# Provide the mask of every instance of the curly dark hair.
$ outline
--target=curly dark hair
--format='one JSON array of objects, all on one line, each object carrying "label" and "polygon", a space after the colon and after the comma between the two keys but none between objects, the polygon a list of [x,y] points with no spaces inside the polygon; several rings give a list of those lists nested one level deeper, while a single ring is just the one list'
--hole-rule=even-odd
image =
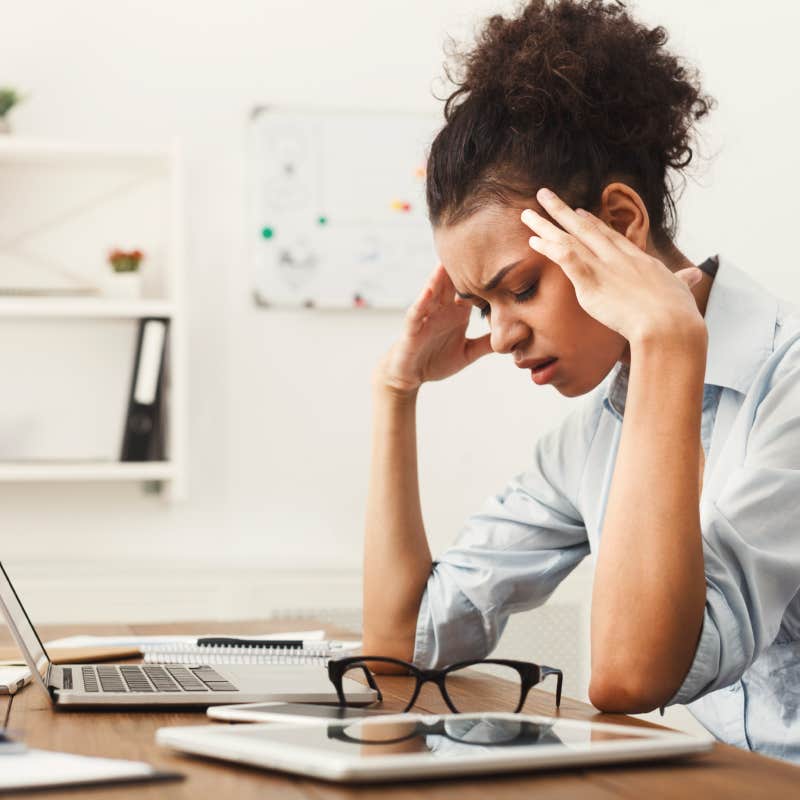
[{"label": "curly dark hair", "polygon": [[612,180],[624,180],[639,193],[647,209],[654,241],[661,246],[674,238],[677,224],[674,180],[693,158],[692,140],[695,124],[714,107],[714,99],[700,92],[698,73],[664,48],[669,36],[663,27],[649,28],[631,18],[623,3],[600,0],[530,0],[513,17],[493,16],[484,23],[474,47],[465,52],[450,52],[456,64],[444,67],[448,77],[457,87],[444,103],[445,124],[432,143],[427,166],[427,204],[432,225],[455,224],[489,202],[506,203],[535,196],[537,188],[548,185],[574,206],[595,210],[599,207],[603,188]]}]

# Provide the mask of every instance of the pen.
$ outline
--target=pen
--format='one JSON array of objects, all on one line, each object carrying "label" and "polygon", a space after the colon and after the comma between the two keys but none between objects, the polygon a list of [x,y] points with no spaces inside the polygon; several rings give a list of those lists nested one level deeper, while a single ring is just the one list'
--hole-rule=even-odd
[{"label": "pen", "polygon": [[203,637],[197,639],[197,645],[214,647],[218,646],[268,648],[303,649],[305,643],[301,640],[267,640],[247,639],[228,637]]}]

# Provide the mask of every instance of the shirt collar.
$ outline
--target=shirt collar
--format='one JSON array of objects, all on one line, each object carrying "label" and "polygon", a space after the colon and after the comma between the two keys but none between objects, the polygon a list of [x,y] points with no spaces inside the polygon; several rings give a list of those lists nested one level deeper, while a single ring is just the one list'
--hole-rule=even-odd
[{"label": "shirt collar", "polygon": [[726,259],[720,258],[720,266],[710,292],[705,317],[708,333],[708,350],[705,383],[732,389],[741,393],[746,393],[759,369],[773,351],[778,310],[778,300],[749,276]]},{"label": "shirt collar", "polygon": [[[778,300],[746,274],[726,259],[720,258],[719,268],[711,287],[706,309],[705,320],[708,331],[708,347],[704,384],[732,389],[745,394],[760,367],[773,351],[778,308]],[[629,366],[619,363],[609,378],[603,401],[605,408],[620,419],[624,413],[629,374]]]}]

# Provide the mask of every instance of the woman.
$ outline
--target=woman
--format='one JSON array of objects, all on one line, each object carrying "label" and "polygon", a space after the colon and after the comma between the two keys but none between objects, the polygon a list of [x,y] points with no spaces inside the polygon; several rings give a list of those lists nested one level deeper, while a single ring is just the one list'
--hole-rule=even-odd
[{"label": "woman", "polygon": [[[364,652],[398,657],[428,667],[486,656],[495,645],[510,614],[541,604],[586,554],[593,554],[591,701],[603,711],[638,712],[683,702],[718,738],[800,762],[800,532],[795,518],[800,498],[800,318],[722,257],[695,266],[676,248],[671,176],[690,163],[693,126],[712,107],[693,74],[665,49],[666,32],[637,24],[621,7],[594,0],[533,0],[514,18],[492,17],[464,62],[463,78],[445,105],[446,123],[432,145],[428,165],[428,205],[441,264],[406,317],[403,333],[375,370],[374,443],[365,550]],[[427,544],[416,482],[415,404],[422,383],[446,378],[492,351],[507,354],[540,385],[550,383],[567,398],[590,394],[564,423],[537,443],[533,463],[468,521],[456,544],[433,563]],[[472,305],[489,319],[491,333],[474,341],[464,338]]]}]

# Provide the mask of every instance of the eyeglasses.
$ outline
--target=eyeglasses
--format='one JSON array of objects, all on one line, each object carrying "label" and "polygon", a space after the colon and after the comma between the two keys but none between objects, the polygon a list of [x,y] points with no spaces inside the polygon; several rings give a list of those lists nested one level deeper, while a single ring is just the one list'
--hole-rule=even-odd
[{"label": "eyeglasses", "polygon": [[[328,674],[342,706],[358,706],[361,702],[348,699],[348,687],[343,681],[344,676],[357,679],[362,675],[368,686],[376,692],[378,704],[388,697],[404,705],[403,713],[413,707],[425,683],[436,683],[448,708],[454,713],[489,711],[504,711],[518,713],[522,708],[532,687],[551,675],[557,676],[556,707],[560,707],[563,676],[561,670],[528,662],[499,659],[483,659],[458,662],[442,669],[421,670],[413,664],[397,659],[379,656],[356,656],[328,661]],[[507,690],[486,685],[477,675],[488,673],[510,685]],[[377,663],[401,669],[404,674],[376,673],[370,665]],[[478,668],[478,671],[468,672],[469,668]]]}]

